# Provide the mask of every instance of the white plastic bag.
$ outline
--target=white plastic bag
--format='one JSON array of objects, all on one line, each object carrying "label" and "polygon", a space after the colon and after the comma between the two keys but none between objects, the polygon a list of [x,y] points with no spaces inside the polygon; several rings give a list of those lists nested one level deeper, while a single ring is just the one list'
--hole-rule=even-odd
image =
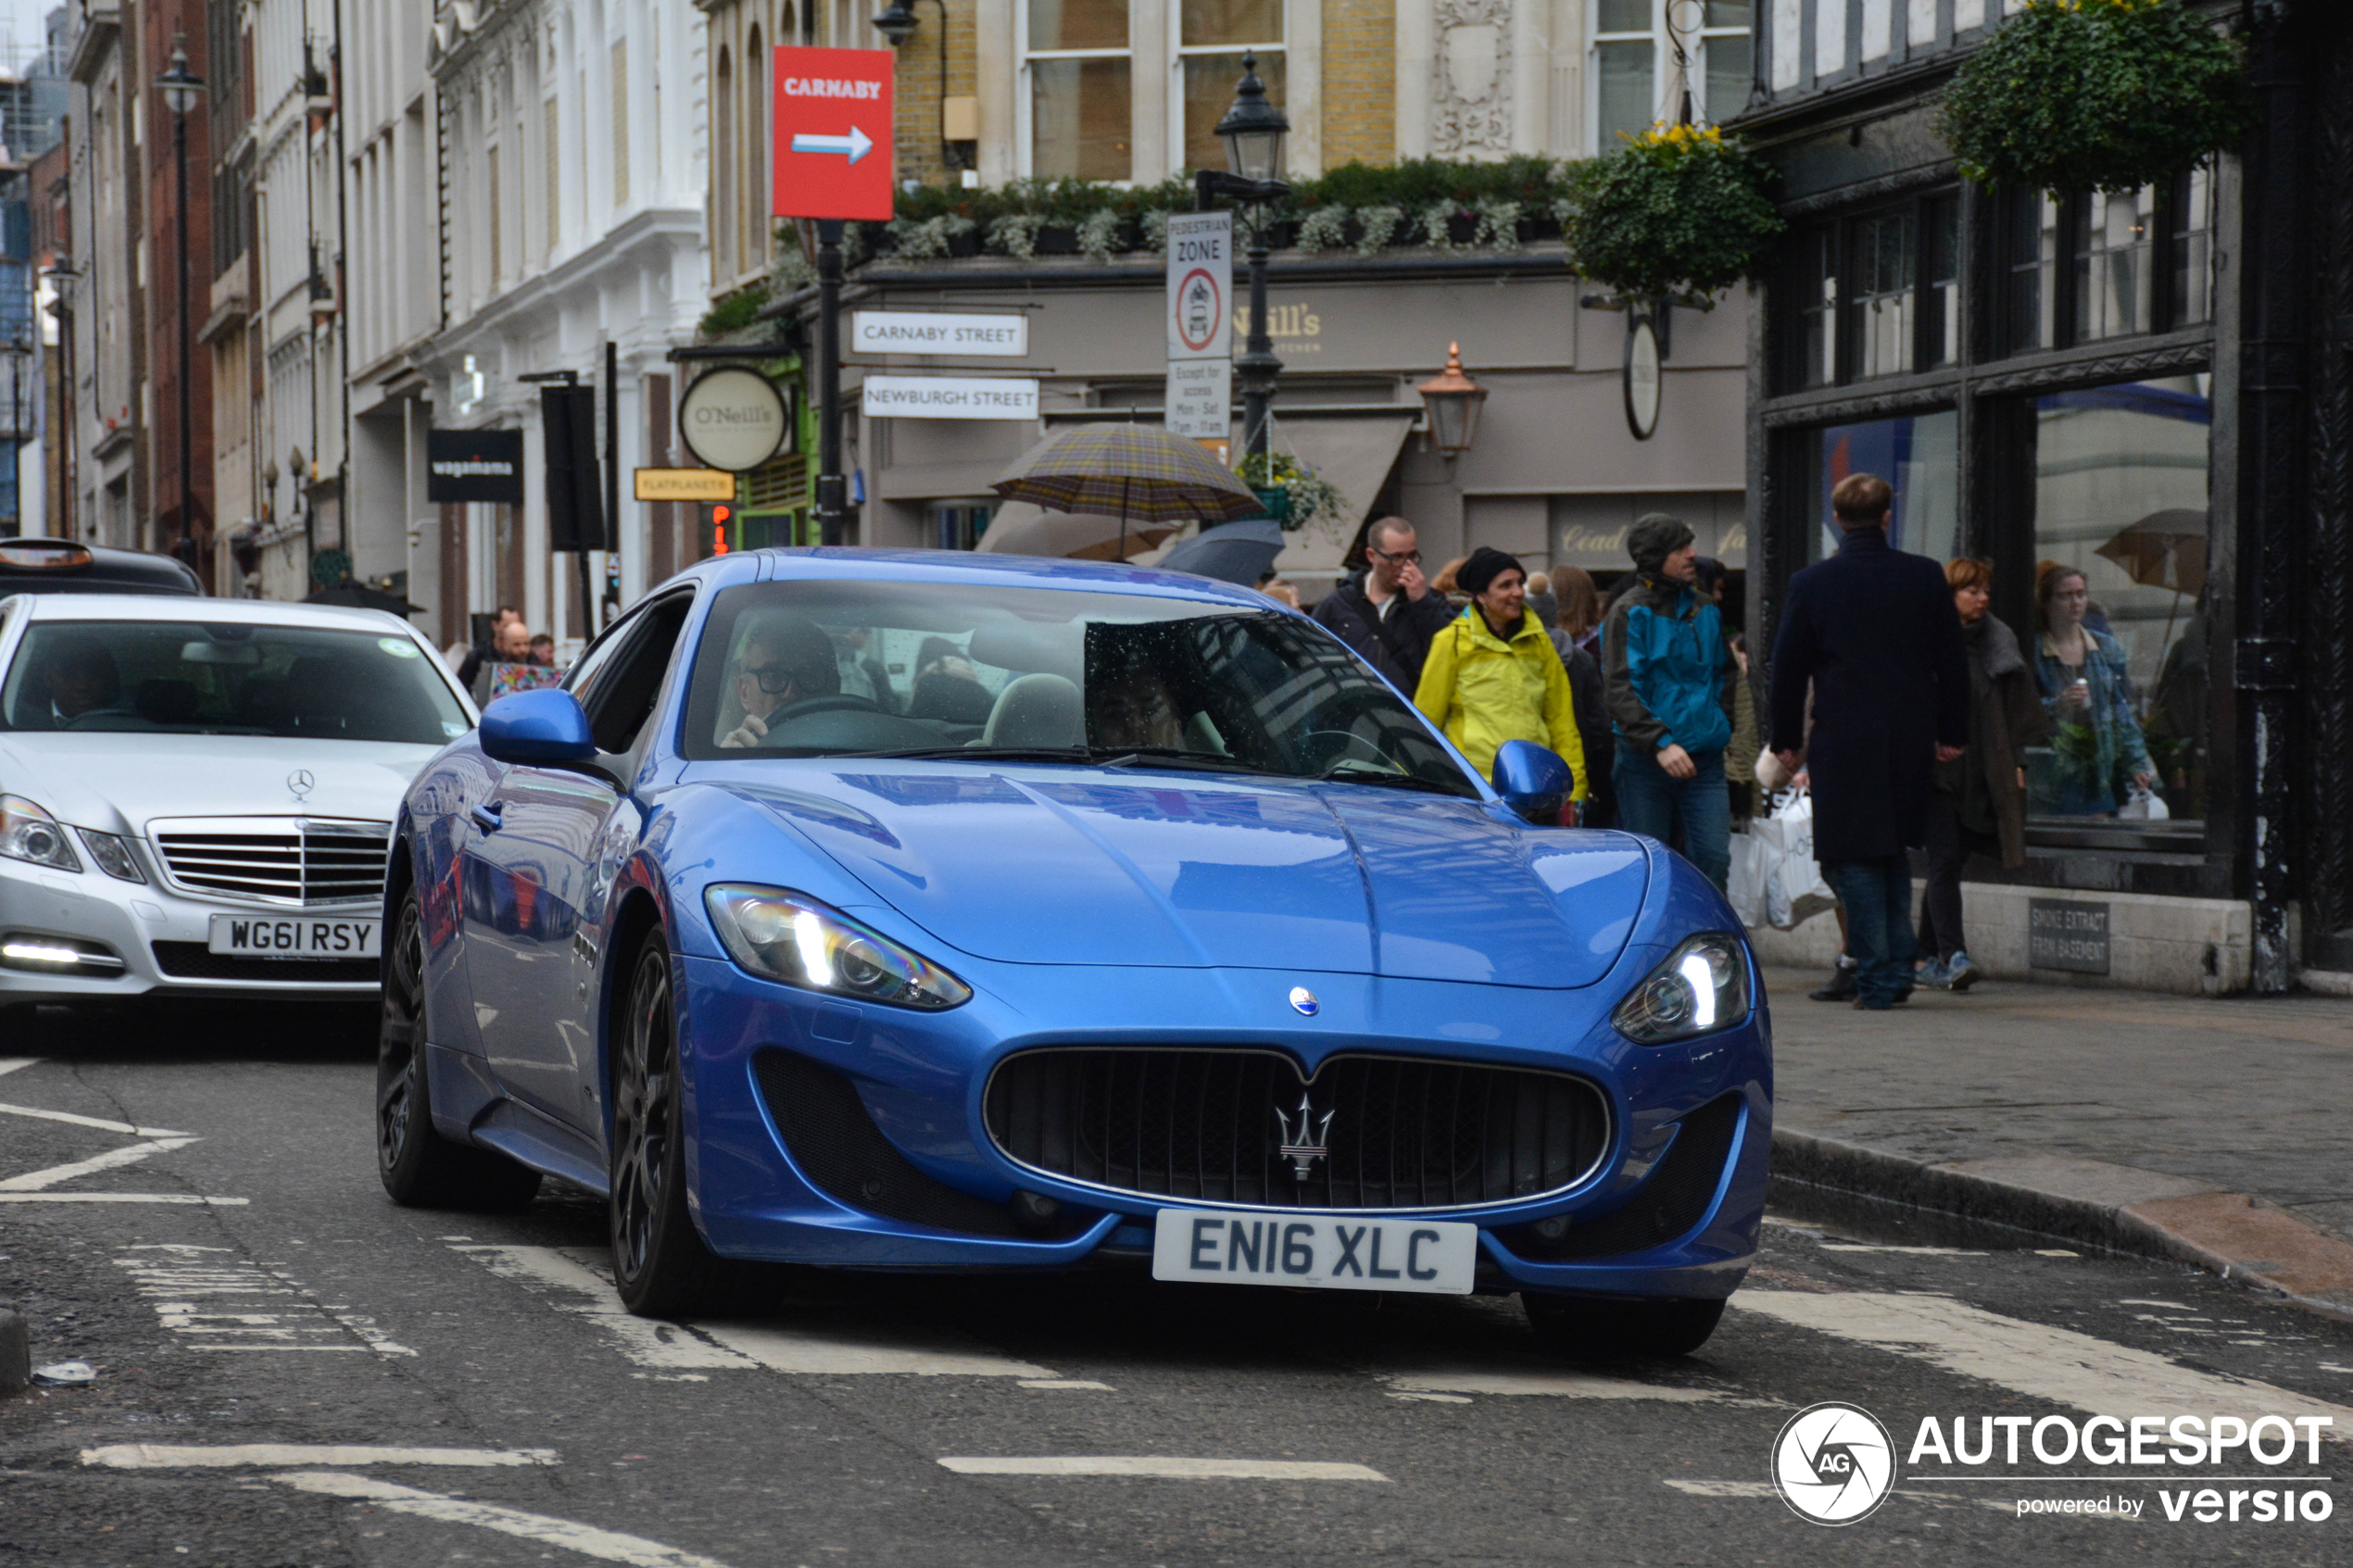
[{"label": "white plastic bag", "polygon": [[2135,784],[2118,813],[2120,820],[2133,821],[2170,821],[2170,811],[2164,801],[2145,786]]},{"label": "white plastic bag", "polygon": [[1730,836],[1730,859],[1727,897],[1743,926],[1752,929],[1766,923],[1765,852],[1761,842],[1750,831],[1738,831]]},{"label": "white plastic bag", "polygon": [[1776,805],[1768,816],[1752,824],[1751,832],[1760,845],[1765,922],[1776,929],[1792,929],[1812,916],[1834,907],[1837,900],[1821,874],[1814,855],[1813,805],[1810,794],[1801,792]]}]

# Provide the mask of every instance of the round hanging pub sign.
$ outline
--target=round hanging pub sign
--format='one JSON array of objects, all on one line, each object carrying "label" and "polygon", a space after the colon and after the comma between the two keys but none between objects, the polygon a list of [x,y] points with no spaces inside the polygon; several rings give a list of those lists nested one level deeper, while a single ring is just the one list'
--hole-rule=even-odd
[{"label": "round hanging pub sign", "polygon": [[691,454],[707,468],[736,472],[753,470],[767,461],[783,445],[788,430],[788,408],[781,392],[767,377],[743,367],[716,368],[695,380],[686,390],[679,410],[679,433]]},{"label": "round hanging pub sign", "polygon": [[1630,323],[1626,344],[1623,374],[1623,391],[1626,418],[1630,432],[1636,440],[1648,440],[1655,433],[1659,417],[1662,389],[1661,357],[1658,342],[1652,321],[1646,317],[1636,317]]}]

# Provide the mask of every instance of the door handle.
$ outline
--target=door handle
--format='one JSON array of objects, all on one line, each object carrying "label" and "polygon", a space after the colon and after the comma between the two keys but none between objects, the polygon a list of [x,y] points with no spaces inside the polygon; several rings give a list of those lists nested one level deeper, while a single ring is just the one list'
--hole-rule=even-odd
[{"label": "door handle", "polygon": [[470,814],[475,825],[484,833],[492,833],[499,830],[503,825],[502,812],[503,805],[497,803],[472,805]]}]

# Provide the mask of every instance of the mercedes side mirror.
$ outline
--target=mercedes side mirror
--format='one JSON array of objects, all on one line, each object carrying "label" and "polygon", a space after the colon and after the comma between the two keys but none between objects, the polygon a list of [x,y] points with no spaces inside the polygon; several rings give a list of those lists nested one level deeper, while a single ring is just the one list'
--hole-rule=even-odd
[{"label": "mercedes side mirror", "polygon": [[1555,752],[1525,740],[1507,740],[1497,751],[1491,772],[1491,784],[1510,810],[1534,825],[1559,826],[1574,791],[1574,771]]},{"label": "mercedes side mirror", "polygon": [[479,730],[480,745],[484,754],[500,762],[545,766],[565,766],[595,761],[599,754],[589,723],[577,699],[569,692],[554,687],[510,694],[493,702],[483,711]]}]

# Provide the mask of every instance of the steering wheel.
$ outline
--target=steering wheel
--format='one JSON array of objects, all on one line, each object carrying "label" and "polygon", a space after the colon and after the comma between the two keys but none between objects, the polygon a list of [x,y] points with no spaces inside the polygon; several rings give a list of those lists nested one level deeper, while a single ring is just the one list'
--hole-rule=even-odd
[{"label": "steering wheel", "polygon": [[774,711],[762,721],[773,732],[777,726],[801,718],[832,711],[882,711],[878,703],[869,698],[850,694],[834,694],[804,699]]},{"label": "steering wheel", "polygon": [[1404,771],[1376,746],[1353,733],[1330,730],[1315,730],[1303,734],[1299,744],[1300,758],[1309,772],[1320,774],[1344,759],[1358,759],[1387,771]]}]

